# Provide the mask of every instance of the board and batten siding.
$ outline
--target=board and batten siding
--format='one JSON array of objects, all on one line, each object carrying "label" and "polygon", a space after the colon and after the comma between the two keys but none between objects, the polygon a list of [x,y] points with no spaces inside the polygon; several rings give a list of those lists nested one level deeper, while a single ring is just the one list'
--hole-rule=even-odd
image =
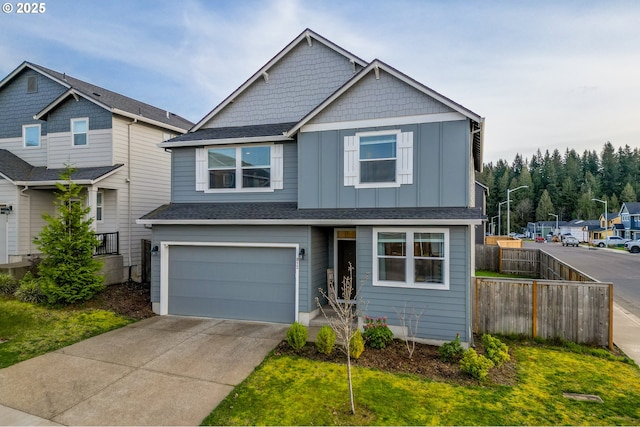
[{"label": "board and batten siding", "polygon": [[7,222],[6,227],[6,242],[0,242],[0,244],[6,244],[7,255],[18,255],[17,251],[18,245],[16,231],[17,225],[19,221],[19,217],[21,213],[18,201],[19,195],[17,188],[12,184],[3,178],[0,177],[0,203],[13,206],[14,212],[8,215],[0,215],[0,220]]},{"label": "board and batten siding", "polygon": [[299,44],[270,68],[267,72],[268,78],[260,77],[213,118],[203,126],[205,128],[295,122],[299,120],[341,86],[354,75],[354,65],[342,55],[313,39],[310,47],[306,40],[302,40]]},{"label": "board and batten siding", "polygon": [[[365,303],[366,315],[373,317],[387,317],[388,325],[401,326],[396,310],[402,312],[405,308],[408,316],[414,307],[417,313],[424,311],[420,318],[418,336],[435,341],[451,341],[459,332],[462,342],[468,342],[471,322],[470,311],[470,279],[471,275],[469,257],[470,234],[469,227],[449,227],[449,234],[449,270],[450,285],[448,290],[423,289],[377,286],[372,286],[372,275],[374,266],[373,249],[373,227],[357,227],[357,277],[353,279],[360,288],[359,295]],[[368,275],[363,286],[362,279]]]},{"label": "board and batten siding", "polygon": [[333,263],[329,258],[329,248],[333,246],[333,228],[315,227],[310,227],[310,247],[306,249],[307,253],[304,259],[308,258],[309,266],[309,281],[310,285],[308,306],[310,312],[318,309],[316,301],[316,297],[322,299],[319,289],[327,290],[327,268]]},{"label": "board and batten siding", "polygon": [[171,176],[172,181],[171,190],[171,202],[176,203],[209,202],[293,202],[297,201],[298,181],[297,156],[297,146],[295,142],[283,143],[283,188],[272,192],[256,192],[246,191],[211,193],[196,190],[196,160],[194,147],[180,148],[172,148],[172,154],[173,158]]},{"label": "board and batten siding", "polygon": [[[425,123],[412,125],[392,126],[331,131],[308,132],[299,134],[298,151],[299,164],[298,203],[300,208],[426,207],[469,207],[470,158],[469,123],[466,119],[460,121]],[[358,188],[344,185],[344,138],[363,131],[398,130],[413,133],[413,183],[391,188]]]},{"label": "board and batten siding", "polygon": [[[153,230],[152,246],[159,245],[164,241],[197,242],[268,243],[284,243],[299,244],[301,248],[309,248],[309,240],[310,236],[309,227],[305,226],[172,226],[154,225]],[[309,257],[305,256],[304,260],[299,261],[299,279],[300,283],[299,296],[299,312],[306,312],[310,311],[309,276]],[[160,254],[152,255],[152,264],[151,301],[155,303],[160,302]],[[249,264],[246,269],[251,272]]]}]

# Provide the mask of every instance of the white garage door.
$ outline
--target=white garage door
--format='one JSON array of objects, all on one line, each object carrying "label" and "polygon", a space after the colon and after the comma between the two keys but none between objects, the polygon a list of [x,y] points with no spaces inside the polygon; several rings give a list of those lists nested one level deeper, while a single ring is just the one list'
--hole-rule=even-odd
[{"label": "white garage door", "polygon": [[170,246],[169,255],[168,284],[168,314],[290,323],[295,320],[295,277],[296,251],[290,248],[183,246]]}]

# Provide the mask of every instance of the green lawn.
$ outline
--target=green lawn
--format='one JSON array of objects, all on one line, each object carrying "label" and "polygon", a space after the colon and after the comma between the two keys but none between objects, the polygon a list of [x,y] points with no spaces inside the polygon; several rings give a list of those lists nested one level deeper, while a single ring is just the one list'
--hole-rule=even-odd
[{"label": "green lawn", "polygon": [[55,309],[28,303],[21,302],[14,299],[0,296],[0,369],[19,362],[60,348],[133,322],[132,320],[109,311],[92,309]]},{"label": "green lawn", "polygon": [[[603,358],[599,350],[592,354],[523,343],[512,343],[512,348],[518,365],[518,383],[514,386],[465,386],[362,368],[354,369],[354,388],[357,415],[350,415],[345,366],[288,356],[270,356],[203,421],[203,425],[521,425],[640,425],[640,370],[635,365],[611,358]],[[593,394],[601,397],[605,403],[577,401],[564,398],[562,392]]]}]

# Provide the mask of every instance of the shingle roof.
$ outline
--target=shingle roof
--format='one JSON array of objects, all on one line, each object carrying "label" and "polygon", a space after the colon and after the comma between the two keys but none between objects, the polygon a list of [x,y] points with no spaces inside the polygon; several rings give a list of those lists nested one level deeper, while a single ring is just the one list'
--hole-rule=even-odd
[{"label": "shingle roof", "polygon": [[182,117],[145,103],[111,91],[67,75],[30,62],[25,62],[28,66],[51,76],[65,83],[89,98],[106,106],[117,109],[162,123],[182,129],[187,130],[193,126],[192,122]]},{"label": "shingle roof", "polygon": [[624,204],[626,207],[630,215],[631,214],[639,214],[640,212],[640,202],[625,202]]},{"label": "shingle roof", "polygon": [[256,125],[200,129],[194,132],[190,132],[171,139],[168,143],[201,140],[230,139],[233,138],[247,138],[267,136],[281,136],[288,130],[295,125],[295,122],[291,123],[268,124]]},{"label": "shingle roof", "polygon": [[[0,149],[0,172],[14,182],[54,182],[60,179],[60,175],[64,170],[64,168],[50,169],[43,167],[35,167],[31,165],[12,153],[4,149]],[[76,181],[83,180],[95,180],[121,167],[122,163],[113,166],[91,167],[79,168],[72,174],[71,178]]]},{"label": "shingle roof", "polygon": [[337,221],[398,220],[445,220],[466,221],[481,220],[483,216],[480,208],[429,208],[425,207],[409,208],[351,208],[329,209],[298,209],[297,203],[188,203],[166,204],[143,216],[141,220],[169,222],[175,220],[207,221],[211,220],[228,221],[284,220],[299,221],[308,221],[310,225],[315,221],[322,221],[333,220]]}]

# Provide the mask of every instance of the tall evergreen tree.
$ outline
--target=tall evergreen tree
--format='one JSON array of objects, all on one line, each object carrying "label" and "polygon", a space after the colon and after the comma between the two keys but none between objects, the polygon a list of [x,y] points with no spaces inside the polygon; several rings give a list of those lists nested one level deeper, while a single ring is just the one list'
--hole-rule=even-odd
[{"label": "tall evergreen tree", "polygon": [[637,200],[637,196],[635,191],[631,183],[627,182],[627,183],[623,189],[620,196],[620,201],[625,203],[632,202],[636,202]]},{"label": "tall evergreen tree", "polygon": [[550,196],[546,188],[543,192],[539,202],[536,209],[536,221],[545,221],[549,220],[549,214],[552,213],[556,214],[555,209]]},{"label": "tall evergreen tree", "polygon": [[61,175],[61,180],[67,184],[58,183],[55,204],[58,213],[54,216],[45,213],[43,217],[47,223],[38,237],[33,240],[44,256],[38,268],[42,289],[51,304],[69,304],[89,300],[98,292],[104,288],[102,276],[98,274],[103,264],[92,256],[98,242],[91,227],[92,219],[86,217],[91,208],[84,208],[84,197],[82,193],[82,187],[73,182],[71,177],[75,169],[67,167]]}]

